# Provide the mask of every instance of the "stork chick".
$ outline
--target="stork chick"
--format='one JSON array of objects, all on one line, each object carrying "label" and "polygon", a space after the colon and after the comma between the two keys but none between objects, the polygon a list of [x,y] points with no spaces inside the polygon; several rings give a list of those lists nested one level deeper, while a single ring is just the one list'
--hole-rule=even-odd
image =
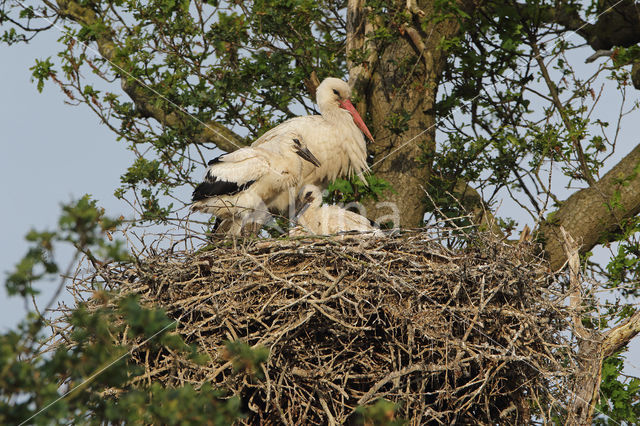
[{"label": "stork chick", "polygon": [[291,236],[298,236],[310,234],[325,235],[344,233],[340,236],[341,240],[350,235],[343,234],[349,231],[356,231],[375,236],[379,236],[383,235],[382,231],[375,227],[373,222],[361,215],[335,205],[322,205],[322,194],[319,187],[312,185],[305,185],[300,192],[298,196],[300,207],[296,216],[297,222],[297,226],[292,229],[289,234]]},{"label": "stork chick", "polygon": [[267,206],[275,197],[288,192],[290,188],[296,188],[302,177],[303,163],[307,162],[316,167],[320,166],[318,159],[310,152],[301,136],[293,132],[287,132],[267,143],[254,147],[246,147],[211,160],[203,182],[198,185],[193,192],[191,210],[215,215],[217,224],[224,223],[227,234],[239,236],[244,233],[257,231],[270,217]]}]

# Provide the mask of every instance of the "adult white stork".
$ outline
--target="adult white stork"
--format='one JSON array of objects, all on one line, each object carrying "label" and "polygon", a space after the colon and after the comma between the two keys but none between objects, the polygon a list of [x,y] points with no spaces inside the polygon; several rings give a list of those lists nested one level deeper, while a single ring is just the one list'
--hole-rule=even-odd
[{"label": "adult white stork", "polygon": [[[363,172],[368,171],[366,143],[363,133],[373,142],[373,137],[350,100],[351,90],[347,83],[337,78],[325,78],[317,88],[316,99],[321,115],[305,116],[289,119],[264,134],[251,145],[257,147],[281,137],[282,134],[293,131],[299,134],[305,141],[309,149],[319,160],[322,166],[314,167],[307,163],[303,164],[303,177],[298,186],[298,191],[304,184],[312,184],[324,188],[328,183],[339,177],[348,177],[356,173],[365,183]],[[289,193],[283,193],[268,206],[272,209],[283,212],[289,204]]]},{"label": "adult white stork", "polygon": [[[363,233],[367,233],[371,236],[380,236],[384,235],[381,230],[375,227],[373,222],[363,216],[335,205],[321,205],[322,201],[322,194],[319,187],[312,185],[305,185],[300,192],[298,198],[300,207],[296,216],[297,225],[290,230],[289,236],[298,236],[310,234],[323,235],[343,233],[350,231],[357,231]],[[349,234],[344,234],[339,237],[342,239],[349,236]]]},{"label": "adult white stork", "polygon": [[225,224],[226,232],[231,235],[242,235],[248,228],[250,233],[257,231],[270,217],[267,206],[275,197],[288,192],[290,188],[296,188],[302,177],[303,163],[309,163],[316,167],[320,166],[319,160],[309,151],[301,136],[293,132],[287,132],[259,146],[242,148],[209,161],[209,166],[203,182],[198,185],[193,192],[191,209],[215,215],[217,224]]}]

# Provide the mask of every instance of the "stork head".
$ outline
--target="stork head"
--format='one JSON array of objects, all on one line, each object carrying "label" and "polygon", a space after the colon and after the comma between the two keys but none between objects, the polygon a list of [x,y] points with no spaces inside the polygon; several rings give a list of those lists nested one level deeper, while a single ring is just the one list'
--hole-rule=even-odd
[{"label": "stork head", "polygon": [[351,115],[354,122],[361,131],[373,142],[374,140],[369,130],[361,117],[353,105],[350,100],[351,94],[351,89],[347,83],[337,78],[327,77],[318,87],[316,93],[316,100],[321,112],[326,111],[329,109],[338,107],[347,110]]},{"label": "stork head", "polygon": [[311,152],[307,147],[302,138],[298,135],[294,135],[287,139],[293,152],[299,156],[303,159],[318,167],[320,166],[320,162]]},{"label": "stork head", "polygon": [[320,188],[314,185],[304,185],[298,194],[298,202],[300,206],[299,210],[297,211],[296,216],[302,215],[307,208],[311,207],[318,208],[322,203],[323,197]]},{"label": "stork head", "polygon": [[341,101],[345,99],[350,99],[351,95],[351,89],[347,82],[337,78],[329,77],[321,82],[316,91],[316,100],[321,109],[326,105],[339,106]]}]

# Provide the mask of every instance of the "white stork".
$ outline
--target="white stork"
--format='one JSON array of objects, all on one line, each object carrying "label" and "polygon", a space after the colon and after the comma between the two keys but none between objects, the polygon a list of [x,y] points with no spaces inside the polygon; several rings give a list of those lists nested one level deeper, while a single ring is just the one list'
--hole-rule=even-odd
[{"label": "white stork", "polygon": [[302,177],[303,163],[308,162],[316,167],[320,166],[319,160],[309,151],[301,136],[293,132],[287,132],[259,146],[242,148],[209,161],[209,167],[203,182],[198,185],[193,192],[191,210],[209,213],[216,216],[216,224],[226,223],[227,233],[231,235],[241,235],[247,228],[252,232],[257,231],[270,217],[267,206],[273,198],[288,192],[289,188],[296,188]]},{"label": "white stork", "polygon": [[[304,139],[309,149],[319,159],[321,166],[313,167],[308,163],[303,164],[303,179],[299,182],[296,192],[305,184],[312,184],[324,188],[328,183],[339,177],[346,177],[356,174],[365,182],[363,172],[368,171],[366,146],[363,132],[373,142],[372,136],[361,117],[350,101],[351,89],[347,83],[337,78],[325,78],[317,88],[316,99],[321,115],[306,116],[289,119],[264,134],[251,145],[256,148],[270,142],[288,132],[294,131]],[[289,193],[283,193],[269,204],[270,209],[282,212],[289,206]]]},{"label": "white stork", "polygon": [[[305,185],[300,192],[298,196],[300,207],[296,216],[297,226],[291,229],[289,235],[292,236],[298,236],[310,234],[323,235],[343,233],[350,231],[357,231],[363,233],[367,233],[372,236],[379,236],[383,235],[382,231],[374,226],[375,223],[363,216],[335,205],[321,205],[322,201],[322,194],[319,187],[312,185]],[[339,237],[342,239],[350,235],[343,234]]]}]

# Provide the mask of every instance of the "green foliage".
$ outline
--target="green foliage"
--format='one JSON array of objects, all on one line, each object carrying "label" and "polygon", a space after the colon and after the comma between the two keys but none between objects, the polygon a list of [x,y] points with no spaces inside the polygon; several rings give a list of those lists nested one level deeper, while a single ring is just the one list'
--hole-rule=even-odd
[{"label": "green foliage", "polygon": [[30,5],[20,9],[19,13],[19,17],[22,18],[31,19],[35,18],[36,15],[33,6]]},{"label": "green foliage", "polygon": [[[560,167],[571,182],[586,182],[587,171],[594,176],[598,175],[604,157],[611,147],[611,138],[605,134],[606,124],[594,117],[593,110],[599,99],[594,92],[591,79],[579,79],[565,53],[574,48],[571,39],[558,38],[555,44],[546,45],[540,42],[542,28],[538,24],[559,7],[555,4],[536,0],[514,5],[493,1],[471,11],[471,19],[464,19],[466,13],[456,11],[455,3],[446,1],[437,3],[448,15],[457,17],[464,30],[458,38],[443,40],[442,47],[451,53],[441,96],[436,105],[436,113],[445,121],[438,129],[445,134],[440,152],[433,156],[434,172],[441,181],[433,186],[451,188],[460,177],[480,189],[486,188],[494,195],[505,189],[513,199],[535,215],[542,209],[539,199],[547,194],[531,181],[543,182],[548,179],[543,171],[550,160]],[[539,50],[547,62],[546,69],[553,81],[549,84],[542,77],[538,62],[529,55],[534,48]],[[561,6],[569,13],[577,12],[584,6],[564,1]],[[585,163],[577,166],[576,144],[580,144]],[[558,93],[558,103],[548,95],[553,89]],[[620,74],[617,78],[622,83],[627,77]],[[599,134],[590,134],[597,128],[603,131]],[[486,201],[490,204],[495,200],[491,198]]]},{"label": "green foliage", "polygon": [[150,161],[140,156],[121,178],[122,187],[115,191],[115,196],[120,199],[124,198],[128,190],[136,191],[141,183],[143,187],[138,191],[140,204],[142,207],[142,218],[147,220],[156,221],[162,221],[170,214],[173,204],[169,203],[166,207],[161,206],[160,197],[163,195],[168,195],[171,186],[168,182],[168,174],[162,169],[161,162],[154,160]]},{"label": "green foliage", "polygon": [[628,424],[635,424],[640,417],[640,379],[633,377],[625,376],[622,372],[624,365],[624,357],[619,354],[604,359],[602,370],[602,382],[600,390],[600,399],[596,408],[597,412],[603,414],[594,419],[594,424],[601,425],[620,424],[624,422]]},{"label": "green foliage", "polygon": [[343,203],[358,202],[369,198],[377,201],[384,196],[385,191],[393,191],[392,185],[383,179],[379,178],[373,174],[365,175],[366,183],[362,181],[359,177],[355,176],[349,180],[341,179],[337,179],[328,185],[325,201],[332,204],[339,203]]},{"label": "green foliage", "polygon": [[210,424],[223,426],[231,423],[236,419],[242,417],[239,397],[225,398],[225,393],[215,389],[206,382],[198,391],[188,384],[178,388],[164,388],[160,383],[153,383],[146,392],[138,391],[131,391],[119,397],[118,404],[110,405],[105,411],[105,418],[114,421],[123,421],[140,424],[152,424],[193,425]]},{"label": "green foliage", "polygon": [[387,128],[393,133],[397,135],[400,135],[409,129],[408,122],[412,116],[406,111],[403,110],[398,112],[392,112],[388,117],[385,126]]},{"label": "green foliage", "polygon": [[397,404],[391,402],[383,399],[378,399],[374,404],[366,406],[360,406],[356,408],[357,423],[369,426],[398,426],[408,423],[405,421],[396,419]]},{"label": "green foliage", "polygon": [[5,285],[10,295],[19,294],[23,296],[39,293],[37,289],[33,288],[33,283],[45,278],[51,278],[59,272],[60,268],[55,257],[55,248],[57,244],[68,244],[94,261],[104,262],[113,261],[123,262],[128,260],[129,256],[125,249],[122,241],[113,239],[112,234],[121,223],[121,219],[112,219],[105,215],[104,209],[98,207],[96,202],[86,195],[77,201],[62,205],[62,213],[58,222],[58,229],[54,231],[37,231],[32,229],[26,236],[26,240],[31,244],[24,257],[19,261],[14,270],[8,274]]},{"label": "green foliage", "polygon": [[615,67],[621,67],[630,63],[636,62],[640,60],[640,47],[636,45],[625,48],[621,47],[617,48],[613,56],[614,62]]},{"label": "green foliage", "polygon": [[[26,41],[26,37],[22,34],[18,33],[14,28],[10,28],[2,33],[0,37],[0,42],[7,43],[5,44],[10,45]],[[2,13],[0,10],[0,25],[2,22]]]},{"label": "green foliage", "polygon": [[[618,290],[622,296],[629,297],[637,297],[640,293],[640,247],[640,218],[635,217],[621,222],[619,229],[612,233],[606,233],[601,236],[608,246],[616,243],[617,249],[606,266],[606,287]],[[630,316],[628,311],[622,310],[625,306],[616,306],[612,313],[619,315],[623,318]],[[609,203],[615,215],[616,206],[615,201],[617,194],[613,194],[614,199]]]},{"label": "green foliage", "polygon": [[253,348],[243,342],[235,341],[229,341],[225,343],[226,351],[225,358],[232,360],[234,371],[243,371],[260,379],[264,378],[264,373],[262,368],[262,364],[267,361],[269,354],[269,350],[266,348],[261,346]]},{"label": "green foliage", "polygon": [[[56,72],[53,68],[54,64],[51,62],[51,57],[44,60],[40,60],[36,59],[36,64],[29,69],[32,71],[32,81],[35,80],[37,81],[37,90],[41,93],[44,87],[44,82],[51,77],[55,77]],[[16,37],[14,36],[12,39]]]},{"label": "green foliage", "polygon": [[[17,424],[26,420],[31,424],[83,423],[101,424],[106,421],[112,423],[177,424],[229,424],[241,415],[240,398],[232,397],[205,382],[198,390],[190,385],[174,388],[155,383],[148,385],[143,381],[134,387],[129,385],[130,381],[144,372],[142,368],[129,362],[129,353],[139,345],[152,345],[160,351],[164,348],[195,353],[195,348],[185,343],[173,330],[176,322],[168,319],[162,310],[141,308],[135,297],[128,297],[94,311],[81,305],[69,314],[68,323],[73,326],[70,338],[73,344],[61,342],[50,355],[42,355],[38,352],[46,339],[41,324],[34,317],[22,323],[18,331],[10,331],[0,336],[0,424]],[[123,334],[125,329],[131,343],[136,339],[140,343],[124,346],[114,343],[114,337]],[[112,297],[107,293],[101,293],[98,299],[106,302]],[[250,350],[238,355],[240,361],[243,355],[254,356]]]},{"label": "green foliage", "polygon": [[57,273],[59,269],[57,264],[51,259],[53,248],[52,238],[55,237],[55,233],[46,232],[38,233],[32,229],[26,236],[27,241],[33,242],[34,246],[28,249],[27,253],[17,264],[14,271],[8,275],[6,282],[6,287],[9,295],[19,294],[23,296],[37,294],[38,290],[32,287],[32,283],[41,279],[47,275]]}]

